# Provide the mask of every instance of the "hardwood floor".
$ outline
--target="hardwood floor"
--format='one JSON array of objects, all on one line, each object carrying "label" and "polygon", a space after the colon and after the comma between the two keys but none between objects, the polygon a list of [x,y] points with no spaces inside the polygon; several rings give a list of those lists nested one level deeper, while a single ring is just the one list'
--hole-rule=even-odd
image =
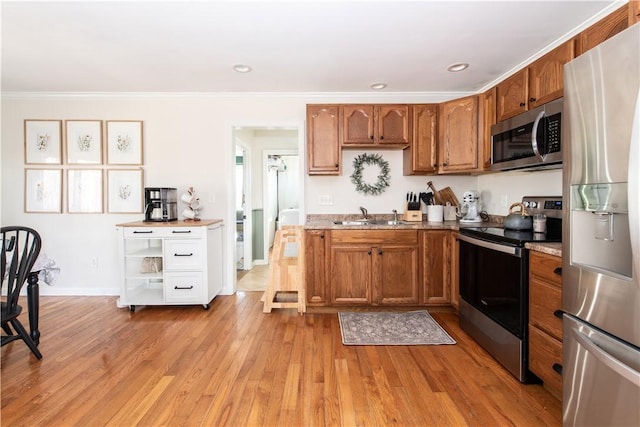
[{"label": "hardwood floor", "polygon": [[456,314],[433,311],[432,315],[458,343],[445,346],[343,346],[336,313],[309,313],[300,317],[294,309],[278,309],[269,314],[262,314],[261,292],[240,293],[216,298],[207,312],[201,307],[146,307],[133,313],[115,306],[115,297],[42,297],[40,319],[42,360],[38,362],[20,340],[1,348],[1,417],[3,426],[196,425],[212,426],[279,425],[306,426],[322,425],[477,426],[515,425],[520,426],[561,425],[561,403],[539,385],[522,385],[459,328]]}]

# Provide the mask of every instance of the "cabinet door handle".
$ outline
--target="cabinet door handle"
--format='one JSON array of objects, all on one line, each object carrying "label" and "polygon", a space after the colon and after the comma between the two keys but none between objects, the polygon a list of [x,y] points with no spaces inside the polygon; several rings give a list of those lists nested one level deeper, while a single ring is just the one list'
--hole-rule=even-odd
[{"label": "cabinet door handle", "polygon": [[368,252],[368,255],[371,255],[372,253],[372,252],[370,249]]},{"label": "cabinet door handle", "polygon": [[191,233],[191,230],[173,230],[172,233],[175,234],[187,234]]},{"label": "cabinet door handle", "polygon": [[563,368],[561,364],[555,363],[552,365],[552,369],[559,374],[562,375],[562,370]]},{"label": "cabinet door handle", "polygon": [[372,134],[370,137],[371,140],[374,140],[374,136]]},{"label": "cabinet door handle", "polygon": [[378,255],[382,255],[383,253],[382,249],[379,249],[378,251]]},{"label": "cabinet door handle", "polygon": [[560,319],[562,319],[564,314],[563,310],[555,310],[553,314],[554,314],[554,316]]},{"label": "cabinet door handle", "polygon": [[173,289],[178,290],[189,290],[194,288],[194,286],[193,285],[187,286],[177,286],[177,285],[173,287],[175,288]]},{"label": "cabinet door handle", "polygon": [[384,137],[382,134],[380,137],[380,140],[383,140],[384,138]]},{"label": "cabinet door handle", "polygon": [[320,235],[320,238],[323,239],[325,238],[325,234],[323,231]]},{"label": "cabinet door handle", "polygon": [[557,275],[562,276],[562,267],[559,267],[555,268],[553,272]]},{"label": "cabinet door handle", "polygon": [[519,105],[520,107],[524,107],[526,104],[523,102],[522,101]]},{"label": "cabinet door handle", "polygon": [[442,165],[446,167],[448,164],[449,163],[444,162]]},{"label": "cabinet door handle", "polygon": [[183,254],[178,253],[174,253],[174,256],[179,257],[188,257],[193,256],[193,253]]},{"label": "cabinet door handle", "polygon": [[532,97],[528,100],[531,102],[535,102],[536,100],[536,98]]},{"label": "cabinet door handle", "polygon": [[154,232],[152,231],[133,231],[133,234],[151,234]]}]

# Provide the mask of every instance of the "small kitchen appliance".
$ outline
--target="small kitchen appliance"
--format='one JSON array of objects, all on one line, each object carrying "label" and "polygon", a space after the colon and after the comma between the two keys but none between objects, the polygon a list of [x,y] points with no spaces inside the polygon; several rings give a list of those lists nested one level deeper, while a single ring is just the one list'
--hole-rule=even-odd
[{"label": "small kitchen appliance", "polygon": [[469,190],[464,193],[463,197],[462,208],[462,212],[466,212],[465,216],[459,221],[462,223],[474,223],[483,222],[479,214],[479,196],[478,192],[473,190]]},{"label": "small kitchen appliance", "polygon": [[177,188],[157,187],[152,187],[150,188],[145,188],[145,222],[165,222],[177,220]]}]

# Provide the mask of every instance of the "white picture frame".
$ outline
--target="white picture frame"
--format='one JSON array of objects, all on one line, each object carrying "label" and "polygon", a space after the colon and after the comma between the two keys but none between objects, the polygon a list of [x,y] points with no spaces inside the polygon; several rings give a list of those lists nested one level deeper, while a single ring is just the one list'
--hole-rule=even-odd
[{"label": "white picture frame", "polygon": [[142,121],[106,121],[107,133],[107,163],[111,165],[143,165],[143,142]]},{"label": "white picture frame", "polygon": [[142,169],[108,169],[107,174],[108,212],[111,213],[143,213],[143,173]]},{"label": "white picture frame", "polygon": [[102,120],[65,120],[65,141],[66,163],[71,165],[102,164],[103,153],[102,142]]},{"label": "white picture frame", "polygon": [[24,211],[27,213],[62,213],[62,169],[32,169],[26,168],[25,173],[24,196]]},{"label": "white picture frame", "polygon": [[100,169],[67,169],[67,213],[103,213],[103,171]]},{"label": "white picture frame", "polygon": [[24,121],[24,134],[25,164],[62,164],[61,148],[62,120],[30,119]]}]

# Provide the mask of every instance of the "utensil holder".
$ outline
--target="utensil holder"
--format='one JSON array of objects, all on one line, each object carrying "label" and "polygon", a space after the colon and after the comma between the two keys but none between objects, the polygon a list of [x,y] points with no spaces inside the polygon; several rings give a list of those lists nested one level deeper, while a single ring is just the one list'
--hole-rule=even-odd
[{"label": "utensil holder", "polygon": [[404,221],[411,222],[422,222],[422,210],[420,209],[416,210],[412,209],[409,209],[409,206],[413,204],[411,203],[405,203]]}]

